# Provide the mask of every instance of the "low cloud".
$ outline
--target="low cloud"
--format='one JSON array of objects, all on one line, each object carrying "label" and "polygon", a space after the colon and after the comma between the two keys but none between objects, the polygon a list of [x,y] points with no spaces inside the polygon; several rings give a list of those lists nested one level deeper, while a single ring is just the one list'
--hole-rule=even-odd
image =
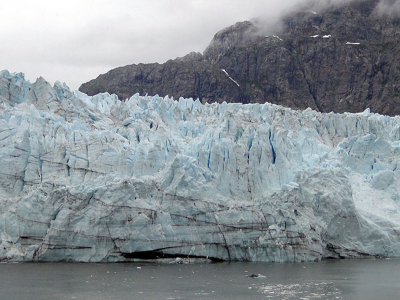
[{"label": "low cloud", "polygon": [[393,18],[396,18],[400,16],[400,0],[381,0],[376,7],[376,12],[380,15],[386,15]]},{"label": "low cloud", "polygon": [[289,17],[295,13],[304,12],[304,17],[306,18],[308,13],[321,14],[332,8],[336,8],[350,3],[356,1],[364,1],[362,0],[323,0],[325,1],[317,0],[300,0],[296,1],[292,1],[291,4],[286,7],[283,7],[278,13],[271,17],[271,16],[266,17],[263,13],[254,19],[259,27],[259,32],[256,34],[263,35],[270,35],[279,33],[284,25],[283,23],[286,18]]}]

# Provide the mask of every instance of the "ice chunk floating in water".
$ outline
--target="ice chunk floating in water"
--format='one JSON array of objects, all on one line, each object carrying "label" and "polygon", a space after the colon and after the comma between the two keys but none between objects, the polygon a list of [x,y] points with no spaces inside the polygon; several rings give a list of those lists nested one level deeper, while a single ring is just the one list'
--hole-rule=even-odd
[{"label": "ice chunk floating in water", "polygon": [[400,181],[399,177],[400,139],[400,118],[372,114],[368,111],[358,114],[322,114],[311,110],[297,111],[269,104],[202,104],[197,100],[134,96],[122,103],[115,95],[101,94],[91,97],[71,90],[57,81],[53,87],[42,78],[31,84],[22,75],[2,71],[0,77],[0,259],[12,261],[71,261],[94,262],[167,259],[173,262],[177,256],[188,262],[197,259],[265,261],[312,261],[332,257],[400,256]]}]

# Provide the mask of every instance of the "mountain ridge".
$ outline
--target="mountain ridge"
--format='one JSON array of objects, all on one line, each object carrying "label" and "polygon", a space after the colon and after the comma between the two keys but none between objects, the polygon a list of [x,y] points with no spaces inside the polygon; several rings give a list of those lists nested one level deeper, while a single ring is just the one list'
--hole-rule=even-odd
[{"label": "mountain ridge", "polygon": [[135,92],[199,99],[203,102],[273,103],[296,109],[305,109],[309,107],[320,112],[360,112],[370,107],[373,112],[394,116],[400,114],[400,87],[398,83],[400,78],[400,45],[398,39],[400,35],[400,24],[398,19],[380,14],[377,9],[379,0],[351,1],[345,5],[331,7],[317,13],[305,7],[282,18],[281,22],[274,27],[265,28],[263,23],[256,19],[237,23],[216,33],[210,44],[203,53],[192,53],[182,58],[170,60],[163,64],[145,64],[131,65],[114,69],[82,85],[80,91],[92,95],[102,92],[116,93],[121,100],[128,98]]}]

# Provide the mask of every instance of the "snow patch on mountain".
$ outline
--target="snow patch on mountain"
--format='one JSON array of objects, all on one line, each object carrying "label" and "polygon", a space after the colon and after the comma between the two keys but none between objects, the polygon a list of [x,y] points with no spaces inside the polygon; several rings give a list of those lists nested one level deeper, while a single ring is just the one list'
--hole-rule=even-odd
[{"label": "snow patch on mountain", "polygon": [[231,81],[233,81],[239,88],[240,85],[231,77],[230,76],[225,69],[222,69],[222,70],[228,77]]}]

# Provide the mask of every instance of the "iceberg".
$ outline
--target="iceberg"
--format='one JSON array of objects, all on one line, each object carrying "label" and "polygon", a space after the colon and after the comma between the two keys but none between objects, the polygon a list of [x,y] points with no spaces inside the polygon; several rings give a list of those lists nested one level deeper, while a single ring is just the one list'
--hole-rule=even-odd
[{"label": "iceberg", "polygon": [[32,85],[23,75],[1,71],[0,76],[0,261],[42,261],[113,262],[147,260],[210,260],[291,262],[316,261],[327,258],[399,257],[400,251],[400,117],[387,117],[366,111],[358,114],[324,114],[309,109],[301,111],[270,104],[203,104],[198,100],[181,98],[177,101],[168,97],[134,95],[125,101],[120,101],[117,96],[104,93],[91,97],[57,82],[52,86],[41,77]]}]

